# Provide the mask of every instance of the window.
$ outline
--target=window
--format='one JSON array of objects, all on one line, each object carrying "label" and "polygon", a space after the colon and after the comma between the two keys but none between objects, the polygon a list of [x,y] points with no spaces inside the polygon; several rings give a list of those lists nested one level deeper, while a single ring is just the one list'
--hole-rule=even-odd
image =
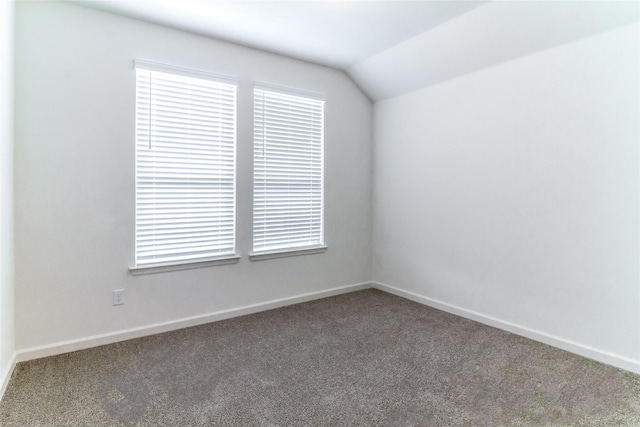
[{"label": "window", "polygon": [[136,143],[135,266],[140,268],[230,259],[235,258],[235,161],[236,139],[236,84],[221,81],[216,77],[203,73],[139,61],[136,61]]},{"label": "window", "polygon": [[254,171],[253,188],[253,250],[252,259],[260,259],[261,255],[285,252],[316,251],[325,249],[323,238],[323,139],[324,101],[318,97],[283,91],[260,85],[254,87]]}]

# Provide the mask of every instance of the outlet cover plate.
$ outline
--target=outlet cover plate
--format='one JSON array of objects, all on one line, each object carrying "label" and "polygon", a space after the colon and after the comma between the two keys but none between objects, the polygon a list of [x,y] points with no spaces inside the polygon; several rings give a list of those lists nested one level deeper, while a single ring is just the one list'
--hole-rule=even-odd
[{"label": "outlet cover plate", "polygon": [[125,290],[124,289],[120,289],[118,290],[114,290],[113,293],[113,304],[114,306],[119,305],[124,305],[124,294]]}]

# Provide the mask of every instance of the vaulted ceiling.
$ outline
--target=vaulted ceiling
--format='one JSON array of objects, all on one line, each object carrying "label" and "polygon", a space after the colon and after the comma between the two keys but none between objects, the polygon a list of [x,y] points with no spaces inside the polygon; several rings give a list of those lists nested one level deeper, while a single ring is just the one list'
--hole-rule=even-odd
[{"label": "vaulted ceiling", "polygon": [[378,101],[434,84],[487,67],[616,27],[638,21],[639,7],[636,1],[398,1],[284,1],[144,0],[75,0],[76,3],[320,64],[344,70],[372,100]]}]

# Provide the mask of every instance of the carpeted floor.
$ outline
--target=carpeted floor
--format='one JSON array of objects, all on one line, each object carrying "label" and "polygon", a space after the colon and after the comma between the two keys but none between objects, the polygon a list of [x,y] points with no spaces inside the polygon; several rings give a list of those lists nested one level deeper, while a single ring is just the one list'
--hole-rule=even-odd
[{"label": "carpeted floor", "polygon": [[367,290],[206,325],[19,364],[0,405],[0,426],[351,426],[594,426],[640,426],[640,377],[602,364],[375,290]]}]

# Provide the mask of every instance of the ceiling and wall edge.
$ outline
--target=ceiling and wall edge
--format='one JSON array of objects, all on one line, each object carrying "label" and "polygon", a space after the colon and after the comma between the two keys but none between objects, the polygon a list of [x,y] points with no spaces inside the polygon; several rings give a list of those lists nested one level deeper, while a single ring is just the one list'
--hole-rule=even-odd
[{"label": "ceiling and wall edge", "polygon": [[492,1],[396,45],[348,68],[347,73],[375,102],[384,100],[433,85],[486,68],[639,21],[638,2],[616,1],[607,2],[601,1],[588,2],[580,1],[536,2],[524,1],[502,2]]},{"label": "ceiling and wall edge", "polygon": [[[256,32],[246,36],[241,35],[242,23],[229,24],[224,28],[212,28],[208,30],[203,27],[203,18],[193,24],[185,24],[186,11],[181,19],[162,16],[177,7],[161,2],[147,3],[143,2],[66,0],[71,3],[176,29],[301,61],[331,68],[344,72],[372,103],[391,98],[518,58],[638,21],[638,3],[633,1],[559,1],[551,2],[517,1],[450,2],[447,10],[436,10],[440,15],[427,25],[427,29],[377,52],[366,51],[364,59],[349,62],[337,45],[335,57],[326,56],[326,45],[324,57],[302,54],[300,42],[290,42],[290,46],[282,46],[282,40],[256,40]],[[288,7],[316,9],[321,2],[293,2],[288,5],[278,1],[257,3],[251,6],[243,5],[245,11],[257,8],[250,18],[255,20],[258,14],[270,10],[265,4],[275,5],[271,18]],[[316,23],[311,13],[301,19],[320,27],[328,25],[327,16],[319,17]],[[204,9],[213,7],[214,3],[192,1],[187,5],[192,15],[198,6]],[[371,32],[375,31],[377,23],[371,22]],[[341,3],[348,4],[353,2],[332,2],[334,7]],[[444,5],[448,2],[421,2]],[[462,5],[452,11],[451,4]],[[358,21],[360,31],[365,23]],[[287,31],[296,29],[294,24]]]}]

